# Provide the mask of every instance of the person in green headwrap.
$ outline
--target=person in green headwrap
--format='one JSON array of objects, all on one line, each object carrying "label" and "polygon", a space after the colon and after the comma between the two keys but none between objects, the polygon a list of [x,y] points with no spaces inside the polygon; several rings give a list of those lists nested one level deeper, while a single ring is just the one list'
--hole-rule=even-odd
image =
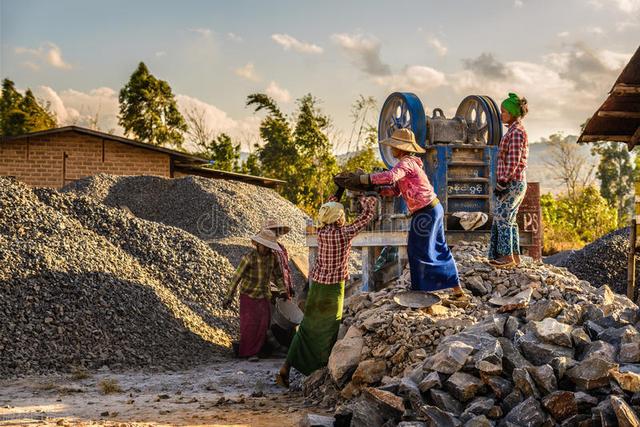
[{"label": "person in green headwrap", "polygon": [[508,97],[501,103],[501,114],[502,122],[509,128],[502,138],[499,145],[497,166],[493,220],[489,250],[489,257],[491,264],[498,268],[512,268],[520,263],[519,232],[516,220],[518,209],[526,193],[526,173],[528,153],[528,141],[527,134],[520,120],[528,113],[527,100],[514,93],[509,93]]}]

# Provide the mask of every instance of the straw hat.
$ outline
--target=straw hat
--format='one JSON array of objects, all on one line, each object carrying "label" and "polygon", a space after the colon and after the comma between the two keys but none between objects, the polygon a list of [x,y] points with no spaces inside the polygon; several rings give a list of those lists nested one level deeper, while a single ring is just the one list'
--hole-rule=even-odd
[{"label": "straw hat", "polygon": [[262,229],[259,233],[251,237],[251,240],[267,247],[274,250],[281,250],[276,240],[276,236],[274,232],[266,229]]},{"label": "straw hat", "polygon": [[427,152],[421,147],[417,144],[414,134],[410,129],[405,128],[401,128],[394,131],[391,137],[384,140],[380,141],[380,145],[381,144],[401,150],[409,152],[418,153],[423,153]]},{"label": "straw hat", "polygon": [[264,222],[263,228],[269,230],[273,231],[276,235],[276,237],[286,234],[290,231],[290,227],[280,223],[275,219],[269,218]]}]

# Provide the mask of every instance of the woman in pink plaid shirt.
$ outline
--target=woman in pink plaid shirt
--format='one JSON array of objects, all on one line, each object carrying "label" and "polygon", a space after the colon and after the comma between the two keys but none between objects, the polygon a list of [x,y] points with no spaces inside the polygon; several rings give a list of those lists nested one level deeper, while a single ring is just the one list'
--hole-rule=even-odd
[{"label": "woman in pink plaid shirt", "polygon": [[525,196],[527,186],[526,181],[526,174],[528,151],[528,143],[527,134],[520,120],[528,113],[527,101],[514,93],[509,93],[509,97],[501,103],[501,112],[502,122],[509,127],[499,144],[497,171],[497,181],[495,191],[495,203],[488,258],[491,264],[498,268],[512,268],[520,263],[519,232],[516,220],[518,209]]}]

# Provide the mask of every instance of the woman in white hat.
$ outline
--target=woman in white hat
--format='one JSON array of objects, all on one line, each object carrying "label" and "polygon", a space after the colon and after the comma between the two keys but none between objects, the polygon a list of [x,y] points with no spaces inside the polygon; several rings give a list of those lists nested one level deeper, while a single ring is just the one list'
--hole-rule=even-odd
[{"label": "woman in white hat", "polygon": [[354,183],[379,185],[383,186],[380,194],[384,196],[393,196],[402,195],[411,214],[411,220],[407,248],[411,277],[411,289],[418,291],[435,291],[452,288],[454,297],[459,298],[467,298],[460,285],[457,267],[446,241],[444,231],[444,211],[424,170],[422,160],[415,155],[427,152],[416,143],[412,130],[402,128],[394,131],[391,137],[380,143],[391,147],[392,155],[400,161],[390,170],[369,175],[361,174],[354,177]]},{"label": "woman in white hat", "polygon": [[377,199],[373,197],[361,197],[360,201],[363,211],[354,222],[346,225],[344,209],[340,203],[333,201],[323,204],[318,213],[318,230],[317,234],[318,246],[316,261],[310,274],[311,282],[302,321],[291,343],[286,360],[276,377],[276,383],[288,388],[290,368],[294,367],[304,375],[308,375],[326,365],[333,346],[336,340],[342,316],[345,285],[345,281],[348,277],[348,262],[352,240],[367,224],[374,216]]},{"label": "woman in white hat", "polygon": [[[283,274],[284,287],[288,298],[295,296],[293,287],[291,270],[289,266],[289,258],[287,248],[281,243],[277,241],[277,245],[281,249],[272,251],[277,258]],[[277,239],[290,231],[290,227],[280,223],[276,219],[270,218],[263,224],[263,229],[269,230],[275,233]]]},{"label": "woman in white hat", "polygon": [[235,273],[225,300],[225,306],[230,306],[236,293],[236,289],[240,287],[240,335],[238,357],[249,357],[256,356],[262,348],[266,340],[271,318],[271,308],[270,301],[271,297],[270,282],[274,282],[281,292],[285,292],[283,277],[279,262],[274,252],[280,250],[275,233],[267,229],[263,229],[251,238],[255,248],[243,257]]}]

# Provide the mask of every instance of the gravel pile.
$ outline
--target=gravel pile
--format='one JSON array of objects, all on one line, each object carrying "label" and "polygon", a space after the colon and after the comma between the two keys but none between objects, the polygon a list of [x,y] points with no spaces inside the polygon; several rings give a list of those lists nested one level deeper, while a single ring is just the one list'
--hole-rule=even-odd
[{"label": "gravel pile", "polygon": [[[627,280],[627,264],[629,245],[629,228],[627,227],[612,232],[576,251],[571,252],[567,257],[559,261],[556,265],[565,267],[579,278],[588,281],[594,286],[598,287],[606,285],[610,287],[617,293],[626,294]],[[640,262],[638,268],[636,274],[640,274]]]},{"label": "gravel pile", "polygon": [[213,251],[201,240],[177,228],[140,219],[123,210],[106,206],[91,198],[42,189],[34,191],[22,184],[6,178],[0,178],[0,334],[0,376],[70,370],[75,366],[98,368],[105,365],[115,368],[182,368],[212,359],[227,351],[237,331],[237,306],[228,311],[222,308],[223,295],[234,269],[226,258]]},{"label": "gravel pile", "polygon": [[181,228],[205,240],[215,240],[228,238],[249,237],[258,232],[266,219],[270,217],[279,220],[291,227],[291,231],[281,239],[284,243],[295,246],[303,246],[306,217],[302,211],[270,189],[236,181],[204,178],[195,176],[173,179],[149,176],[117,176],[100,174],[70,183],[61,191],[87,195],[109,206],[128,208],[137,217]]},{"label": "gravel pile", "polygon": [[396,287],[381,292],[357,295],[346,302],[345,334],[334,347],[327,367],[306,378],[303,389],[310,402],[336,408],[335,425],[368,426],[449,426],[638,425],[637,413],[640,408],[640,314],[637,306],[624,297],[613,293],[609,287],[595,288],[561,268],[540,264],[530,264],[510,271],[494,270],[487,264],[483,247],[479,244],[457,245],[454,252],[461,274],[462,284],[475,295],[467,306],[456,307],[448,299],[426,311],[402,308],[393,301],[393,296],[406,288],[406,279],[401,279]]}]

